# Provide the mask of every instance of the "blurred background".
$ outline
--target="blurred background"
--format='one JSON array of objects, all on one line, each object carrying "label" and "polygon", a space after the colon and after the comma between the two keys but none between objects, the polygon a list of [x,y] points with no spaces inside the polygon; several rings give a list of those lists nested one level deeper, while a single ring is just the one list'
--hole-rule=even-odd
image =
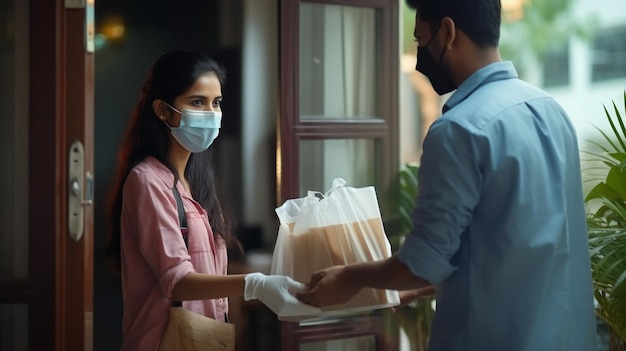
[{"label": "blurred background", "polygon": [[[97,0],[93,9],[94,88],[93,163],[94,171],[93,244],[93,350],[117,350],[121,342],[122,307],[119,278],[107,270],[102,251],[106,236],[102,201],[108,193],[118,148],[148,68],[160,53],[173,49],[189,49],[210,53],[227,70],[227,83],[223,88],[223,127],[213,147],[225,198],[237,217],[237,234],[245,248],[244,256],[232,252],[232,272],[268,271],[278,226],[274,209],[287,199],[306,195],[307,190],[326,192],[335,177],[344,177],[350,186],[375,185],[390,241],[407,233],[397,225],[395,177],[405,165],[418,165],[423,137],[448,96],[436,96],[425,77],[415,71],[416,49],[413,34],[414,13],[400,0],[283,0],[143,1]],[[595,148],[590,142],[601,138],[594,126],[610,129],[602,107],[622,99],[626,85],[626,15],[623,0],[503,0],[502,57],[513,62],[522,78],[550,92],[570,115],[577,130],[582,151]],[[29,245],[17,236],[27,205],[16,200],[27,185],[19,181],[29,174],[18,162],[29,155],[22,146],[29,126],[22,121],[25,92],[19,82],[25,74],[19,59],[26,51],[21,40],[29,14],[28,1],[4,0],[0,3],[0,102],[14,117],[0,133],[3,146],[0,163],[15,171],[0,175],[0,214],[0,268],[20,274],[19,252]],[[393,339],[382,343],[367,336],[349,333],[360,327],[360,316],[344,323],[346,337],[323,340],[328,330],[281,325],[262,305],[232,299],[232,309],[240,338],[238,349],[266,350],[289,349],[286,339],[305,340],[301,350],[354,350],[385,349],[422,350],[429,328],[422,326],[436,305],[428,301],[426,314],[411,306],[404,322],[384,313],[362,319],[373,323],[367,328],[395,325],[401,332],[382,336]],[[0,350],[17,350],[20,343],[8,341],[22,308],[0,304]],[[609,350],[605,326],[600,322],[599,350]]]}]

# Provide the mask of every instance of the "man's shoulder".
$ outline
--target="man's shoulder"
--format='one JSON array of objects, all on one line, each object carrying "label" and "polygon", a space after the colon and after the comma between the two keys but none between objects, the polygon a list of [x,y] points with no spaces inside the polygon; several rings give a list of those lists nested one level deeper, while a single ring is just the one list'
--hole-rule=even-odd
[{"label": "man's shoulder", "polygon": [[513,79],[499,80],[482,85],[477,88],[462,101],[442,115],[443,119],[448,119],[456,122],[469,128],[482,128],[486,125],[506,116],[511,113],[520,106],[529,105],[551,105],[558,106],[558,103],[548,94],[539,88],[519,79],[515,78]]},{"label": "man's shoulder", "polygon": [[554,101],[551,96],[541,89],[520,79],[514,78],[495,81],[483,85],[477,88],[463,103],[474,104],[475,106],[490,109],[495,109],[500,106],[504,108],[538,99],[546,99]]}]

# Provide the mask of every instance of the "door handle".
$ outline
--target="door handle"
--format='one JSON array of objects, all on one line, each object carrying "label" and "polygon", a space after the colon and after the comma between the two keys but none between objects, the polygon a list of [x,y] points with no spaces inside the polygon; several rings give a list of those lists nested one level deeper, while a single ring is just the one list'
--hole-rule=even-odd
[{"label": "door handle", "polygon": [[70,146],[68,162],[68,178],[69,182],[68,187],[68,231],[71,238],[76,241],[81,240],[84,230],[84,207],[92,205],[93,201],[93,175],[89,172],[85,173],[84,166],[84,149],[81,141],[76,141]]}]

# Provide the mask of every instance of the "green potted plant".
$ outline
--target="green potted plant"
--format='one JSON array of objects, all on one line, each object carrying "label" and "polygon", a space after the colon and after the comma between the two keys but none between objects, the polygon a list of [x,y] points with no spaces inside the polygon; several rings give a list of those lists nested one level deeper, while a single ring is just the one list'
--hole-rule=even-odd
[{"label": "green potted plant", "polygon": [[[600,151],[585,152],[593,157],[590,161],[600,165],[589,169],[606,171],[606,175],[590,190],[585,199],[588,214],[587,219],[595,300],[597,301],[596,314],[609,326],[611,350],[626,350],[626,127],[617,105],[613,102],[614,116],[604,106],[604,111],[612,130],[612,136],[597,128],[607,143],[592,142]],[[624,96],[624,107],[626,111],[626,90]]]}]

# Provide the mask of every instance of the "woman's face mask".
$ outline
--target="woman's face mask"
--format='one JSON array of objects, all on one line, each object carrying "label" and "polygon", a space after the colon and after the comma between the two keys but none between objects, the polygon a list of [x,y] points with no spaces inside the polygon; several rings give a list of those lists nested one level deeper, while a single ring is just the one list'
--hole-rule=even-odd
[{"label": "woman's face mask", "polygon": [[179,111],[173,107],[166,103],[170,108],[181,115],[180,123],[178,127],[170,127],[164,120],[164,122],[170,129],[173,136],[184,148],[193,153],[201,152],[207,149],[218,135],[221,126],[222,112],[190,110],[186,109]]},{"label": "woman's face mask", "polygon": [[439,95],[443,95],[457,88],[457,86],[452,82],[447,74],[443,69],[441,65],[441,62],[445,53],[445,46],[442,51],[438,64],[427,49],[433,41],[441,27],[441,25],[435,32],[426,46],[418,47],[417,61],[416,70],[424,74],[430,81],[434,89]]}]

